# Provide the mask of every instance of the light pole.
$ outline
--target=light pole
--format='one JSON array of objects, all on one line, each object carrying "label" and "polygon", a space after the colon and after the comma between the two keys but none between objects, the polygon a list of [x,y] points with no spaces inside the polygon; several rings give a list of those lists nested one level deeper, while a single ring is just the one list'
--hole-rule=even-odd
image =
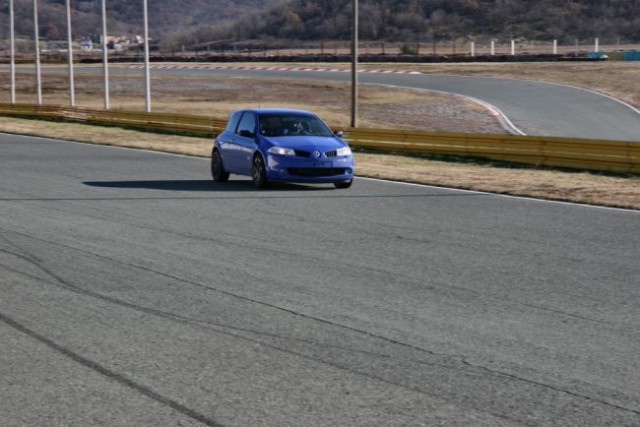
[{"label": "light pole", "polygon": [[357,126],[357,115],[358,111],[357,107],[358,91],[358,13],[358,0],[352,0],[352,43],[352,78],[351,111],[351,127],[354,128]]},{"label": "light pole", "polygon": [[10,12],[9,10],[10,18],[10,61],[11,99],[11,103],[15,104],[16,100],[15,79],[15,28],[14,5],[14,0],[10,0]]},{"label": "light pole", "polygon": [[67,18],[67,28],[68,50],[68,64],[69,86],[70,105],[75,107],[74,73],[73,58],[72,36],[71,21],[71,17],[70,0],[66,0]]},{"label": "light pole", "polygon": [[41,71],[40,58],[39,39],[38,16],[38,5],[37,0],[33,0],[34,10],[34,27],[35,49],[36,80],[37,105],[42,105],[42,90]]},{"label": "light pole", "polygon": [[109,110],[109,79],[107,43],[107,29],[106,6],[106,0],[101,0],[102,8],[102,33],[103,31],[102,39],[103,61],[104,88],[104,106],[105,110]]},{"label": "light pole", "polygon": [[145,98],[146,112],[151,112],[151,98],[150,77],[149,54],[149,45],[148,22],[148,15],[147,0],[143,0],[144,22],[144,44],[145,66]]}]

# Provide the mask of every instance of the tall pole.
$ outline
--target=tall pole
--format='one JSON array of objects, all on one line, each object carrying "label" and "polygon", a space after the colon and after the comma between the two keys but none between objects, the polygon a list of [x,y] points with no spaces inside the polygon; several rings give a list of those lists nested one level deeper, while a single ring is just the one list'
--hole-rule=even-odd
[{"label": "tall pole", "polygon": [[353,128],[357,127],[357,117],[358,111],[357,107],[358,93],[358,19],[358,0],[352,0],[352,16],[353,21],[352,26],[352,84],[351,107],[351,127]]},{"label": "tall pole", "polygon": [[70,0],[66,0],[67,16],[67,28],[68,50],[68,64],[69,86],[69,90],[70,104],[73,108],[75,105],[74,74],[73,57],[72,34],[71,23],[71,15]]},{"label": "tall pole", "polygon": [[151,96],[150,77],[149,54],[149,44],[148,21],[148,15],[147,0],[143,0],[144,18],[144,44],[145,66],[145,98],[146,112],[151,112]]},{"label": "tall pole", "polygon": [[14,0],[10,0],[10,57],[11,91],[11,102],[13,105],[16,101],[16,90],[15,86],[16,82],[15,69],[15,27],[14,4]]},{"label": "tall pole", "polygon": [[106,6],[106,0],[101,0],[102,8],[102,28],[103,32],[102,39],[103,61],[104,88],[104,107],[106,111],[110,108],[109,103],[109,75],[108,62],[107,29]]},{"label": "tall pole", "polygon": [[37,0],[33,0],[34,10],[34,27],[35,49],[36,78],[36,82],[37,104],[40,105],[42,104],[42,86],[41,73],[40,56],[39,39],[38,16],[38,5]]}]

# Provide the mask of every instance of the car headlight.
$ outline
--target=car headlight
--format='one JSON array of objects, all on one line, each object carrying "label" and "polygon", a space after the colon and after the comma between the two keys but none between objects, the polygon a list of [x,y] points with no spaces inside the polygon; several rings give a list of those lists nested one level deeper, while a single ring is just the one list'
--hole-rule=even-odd
[{"label": "car headlight", "polygon": [[348,147],[344,147],[337,150],[337,156],[347,156],[352,155],[352,152],[350,148]]},{"label": "car headlight", "polygon": [[268,151],[268,153],[277,155],[288,156],[295,156],[295,152],[293,149],[275,146],[271,147]]}]

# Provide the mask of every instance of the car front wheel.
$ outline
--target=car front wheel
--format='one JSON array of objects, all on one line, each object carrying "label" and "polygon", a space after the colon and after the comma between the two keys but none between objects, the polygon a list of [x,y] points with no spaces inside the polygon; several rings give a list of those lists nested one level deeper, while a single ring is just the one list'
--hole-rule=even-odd
[{"label": "car front wheel", "polygon": [[268,184],[268,179],[267,179],[265,167],[263,158],[259,155],[255,155],[253,160],[252,173],[253,183],[256,188],[261,189],[266,188]]},{"label": "car front wheel", "polygon": [[225,172],[223,167],[222,160],[220,154],[218,150],[214,149],[212,153],[211,160],[211,170],[212,178],[214,182],[223,182],[227,181],[229,177],[229,173]]}]

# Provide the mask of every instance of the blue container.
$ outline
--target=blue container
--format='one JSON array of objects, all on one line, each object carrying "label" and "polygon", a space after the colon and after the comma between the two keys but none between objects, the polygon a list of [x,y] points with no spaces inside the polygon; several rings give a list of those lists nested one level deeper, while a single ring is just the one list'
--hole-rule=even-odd
[{"label": "blue container", "polygon": [[625,61],[640,61],[640,51],[636,50],[632,50],[630,51],[626,51],[623,53],[623,57]]},{"label": "blue container", "polygon": [[604,51],[590,51],[588,52],[587,53],[587,57],[593,59],[607,59],[608,57]]}]

